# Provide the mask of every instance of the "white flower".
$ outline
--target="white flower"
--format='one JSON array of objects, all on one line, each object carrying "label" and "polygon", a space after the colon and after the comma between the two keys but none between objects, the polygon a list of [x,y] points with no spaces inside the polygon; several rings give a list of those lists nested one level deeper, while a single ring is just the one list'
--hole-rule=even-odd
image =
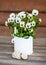
[{"label": "white flower", "polygon": [[39,21],[42,22],[42,20],[43,19],[39,18]]},{"label": "white flower", "polygon": [[26,22],[21,21],[23,22],[20,22],[20,27],[24,27],[25,23]]},{"label": "white flower", "polygon": [[16,17],[15,21],[17,22],[15,23],[20,23],[21,21],[22,20],[18,17]]},{"label": "white flower", "polygon": [[27,23],[26,26],[26,28],[30,28],[31,27],[30,23]]},{"label": "white flower", "polygon": [[36,26],[36,22],[34,21],[32,21],[31,24],[31,26]]},{"label": "white flower", "polygon": [[31,34],[33,31],[33,29],[31,29],[30,32]]},{"label": "white flower", "polygon": [[6,20],[5,25],[5,26],[9,26],[7,24],[8,22]]},{"label": "white flower", "polygon": [[37,16],[39,14],[38,10],[34,9],[32,12],[32,16],[33,15]]},{"label": "white flower", "polygon": [[17,16],[21,18],[25,18],[26,16],[25,12],[24,11],[19,13],[18,14]]},{"label": "white flower", "polygon": [[13,13],[12,12],[9,16],[11,19],[11,17],[15,18],[15,14]]},{"label": "white flower", "polygon": [[28,14],[28,15],[29,20],[32,16],[32,14]]},{"label": "white flower", "polygon": [[13,17],[9,18],[8,19],[8,24],[10,22],[14,22],[14,19],[16,18],[11,18]]}]

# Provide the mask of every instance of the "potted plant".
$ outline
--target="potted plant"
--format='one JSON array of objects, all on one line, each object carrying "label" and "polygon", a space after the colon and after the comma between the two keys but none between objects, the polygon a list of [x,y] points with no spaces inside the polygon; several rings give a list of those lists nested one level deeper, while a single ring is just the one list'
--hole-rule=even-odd
[{"label": "potted plant", "polygon": [[10,14],[8,19],[5,23],[5,25],[9,27],[10,28],[12,28],[12,34],[13,36],[12,43],[14,43],[14,53],[13,51],[12,56],[13,58],[22,59],[20,58],[24,59],[27,59],[29,54],[30,56],[33,52],[33,38],[35,37],[34,33],[37,27],[41,21],[40,17],[38,20],[37,15],[39,14],[38,10],[35,9],[31,12],[33,13],[30,13],[23,11],[17,14],[13,13]]}]

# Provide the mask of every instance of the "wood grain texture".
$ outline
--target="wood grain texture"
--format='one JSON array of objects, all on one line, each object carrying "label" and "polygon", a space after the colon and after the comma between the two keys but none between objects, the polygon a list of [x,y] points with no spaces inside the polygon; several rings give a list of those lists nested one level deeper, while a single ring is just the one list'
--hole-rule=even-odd
[{"label": "wood grain texture", "polygon": [[[16,65],[17,64],[17,65],[31,65],[31,64],[34,65],[35,64],[36,65],[37,64],[37,65],[46,65],[46,38],[36,38],[36,39],[34,39],[33,49],[34,49],[34,51],[33,54],[30,55],[30,56],[29,55],[27,60],[22,60],[22,59],[21,60],[13,59],[12,56],[11,56],[13,52],[13,46],[15,44],[5,43],[4,41],[3,43],[0,43],[0,64],[4,64],[5,65],[6,64],[6,65]],[[10,37],[9,38],[4,36],[4,37],[2,37],[2,38],[7,38],[7,39],[10,39]],[[1,37],[0,37],[1,38]],[[3,39],[2,39],[3,40]],[[39,45],[40,45],[40,46]]]},{"label": "wood grain texture", "polygon": [[5,35],[3,36],[7,35],[7,36],[11,35],[11,32],[8,27],[4,26],[0,26],[0,36],[1,36]]},{"label": "wood grain texture", "polygon": [[[27,61],[23,60],[17,60],[11,59],[13,60],[9,59],[5,60],[7,59],[2,59],[1,58],[0,63],[4,65],[4,64],[7,65],[46,65],[46,62],[42,62],[38,61],[40,62],[34,61],[30,61],[30,63],[27,59]],[[36,59],[38,58],[33,58]]]},{"label": "wood grain texture", "polygon": [[41,11],[46,12],[46,0],[41,0],[43,1],[39,0],[0,0],[0,11],[17,11],[28,10],[29,11],[33,9],[37,9]]},{"label": "wood grain texture", "polygon": [[[46,0],[0,0],[0,65],[46,65]],[[34,9],[38,9],[40,12],[41,13],[37,16],[42,19],[42,23],[38,26],[41,26],[37,28],[35,34],[37,38],[35,39],[34,40],[34,45],[33,43],[34,47],[33,50],[34,48],[34,53],[33,54],[29,56],[28,60],[24,60],[20,59],[22,60],[13,59],[11,55],[13,52],[13,44],[11,44],[11,37],[12,39],[11,34],[11,30],[9,30],[9,28],[3,25],[5,25],[5,22],[9,16],[10,13],[15,12],[13,13],[18,13],[20,11],[24,10],[30,12]]]},{"label": "wood grain texture", "polygon": [[40,37],[38,38],[42,37],[40,38],[46,38],[46,27],[39,27],[37,28],[35,33],[36,37]]}]

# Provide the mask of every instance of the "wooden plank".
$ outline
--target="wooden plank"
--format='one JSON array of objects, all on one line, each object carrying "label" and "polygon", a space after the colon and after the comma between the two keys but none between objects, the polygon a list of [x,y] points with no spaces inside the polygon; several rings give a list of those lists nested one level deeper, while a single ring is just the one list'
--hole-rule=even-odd
[{"label": "wooden plank", "polygon": [[[32,55],[31,53],[30,57],[29,55],[27,60],[21,60],[23,59],[19,60],[15,59],[12,58],[13,48],[13,44],[7,43],[2,42],[4,43],[0,43],[0,64],[2,64],[6,65],[4,64],[8,65],[6,64],[11,65],[9,64],[14,65],[18,64],[19,65],[19,64],[22,65],[23,62],[23,65],[27,65],[25,64],[30,65],[32,62],[33,65],[36,64],[34,65],[38,64],[36,65],[43,65],[41,64],[46,65],[46,46],[45,48],[46,44],[46,38],[38,38],[34,40],[34,51]],[[12,37],[8,37],[4,36],[6,37],[0,36],[0,40],[2,38],[9,39]],[[4,39],[2,39],[2,40],[3,40]],[[36,46],[36,44],[37,44],[37,45]],[[40,45],[40,46],[39,47],[39,45]],[[33,64],[33,63],[34,63],[35,64]]]},{"label": "wooden plank", "polygon": [[39,37],[44,38],[45,37],[46,39],[46,33],[45,29],[46,31],[46,27],[37,27],[35,34],[37,38],[38,37],[41,38]]},{"label": "wooden plank", "polygon": [[[46,53],[40,53],[36,52],[38,53],[34,53],[29,56],[28,60],[25,61],[32,62],[30,61],[35,61],[40,62],[38,61],[45,62],[46,62]],[[0,52],[0,60],[4,60],[2,59],[6,60],[5,59],[8,61],[9,60],[15,60],[17,59],[12,59],[11,54],[14,52],[9,52],[5,51],[7,52]],[[21,59],[20,61],[22,61]],[[13,63],[13,62],[12,61],[12,63]]]},{"label": "wooden plank", "polygon": [[8,47],[4,46],[6,47],[0,46],[0,52],[13,52],[13,47]]},{"label": "wooden plank", "polygon": [[[31,61],[30,59],[30,63],[28,60],[17,60],[11,59],[13,60],[9,59],[5,60],[7,59],[2,59],[1,58],[0,63],[4,64],[8,65],[6,64],[11,65],[46,65],[46,62],[42,61],[43,62],[38,61],[40,62],[36,61]],[[36,58],[35,57],[35,59],[36,59]],[[39,59],[40,59],[40,58],[39,57]],[[37,58],[37,60],[38,60],[38,59]]]},{"label": "wooden plank", "polygon": [[41,18],[42,20],[42,21],[39,26],[45,26],[46,28],[46,13],[39,13],[38,18]]},{"label": "wooden plank", "polygon": [[0,36],[1,36],[5,35],[3,36],[7,35],[7,36],[11,35],[11,33],[8,27],[4,26],[0,26]]},{"label": "wooden plank", "polygon": [[[0,59],[1,57],[4,58],[2,57],[6,58],[11,59],[13,58],[11,56],[13,52],[0,52]],[[45,57],[46,59],[46,53],[34,53],[29,56],[30,58],[33,57]],[[4,57],[4,56],[5,56],[6,57]]]},{"label": "wooden plank", "polygon": [[9,14],[11,13],[1,12],[0,13],[0,25],[5,25],[5,21],[6,21],[8,17],[9,19]]},{"label": "wooden plank", "polygon": [[[12,12],[0,12],[0,25],[5,25],[5,20],[6,22],[9,17],[9,14]],[[46,26],[46,13],[39,13],[38,18],[41,18],[42,20],[41,24],[38,26]],[[15,13],[15,12],[14,11],[14,13]]]},{"label": "wooden plank", "polygon": [[41,0],[43,1],[39,0],[13,0],[15,1],[11,0],[1,0],[0,3],[0,11],[15,11],[28,10],[29,11],[35,8],[41,11],[42,11],[46,12],[46,0]]}]

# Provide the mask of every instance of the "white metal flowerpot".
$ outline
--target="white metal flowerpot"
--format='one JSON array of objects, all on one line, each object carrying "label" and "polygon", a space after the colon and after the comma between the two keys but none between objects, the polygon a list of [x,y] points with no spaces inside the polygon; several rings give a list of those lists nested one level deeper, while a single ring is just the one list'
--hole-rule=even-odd
[{"label": "white metal flowerpot", "polygon": [[14,41],[14,52],[18,52],[26,55],[29,55],[33,53],[33,37],[31,36],[27,39],[14,36],[15,37],[11,40]]}]

